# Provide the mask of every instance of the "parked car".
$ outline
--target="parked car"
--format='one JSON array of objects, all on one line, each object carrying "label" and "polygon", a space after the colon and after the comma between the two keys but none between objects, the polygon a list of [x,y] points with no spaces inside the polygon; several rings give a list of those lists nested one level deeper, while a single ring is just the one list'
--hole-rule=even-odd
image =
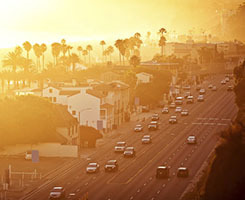
[{"label": "parked car", "polygon": [[233,91],[233,86],[229,85],[231,86],[228,86],[227,91]]},{"label": "parked car", "polygon": [[230,78],[229,80],[229,77],[226,77],[225,80],[225,82],[229,82]]},{"label": "parked car", "polygon": [[142,132],[143,130],[143,126],[141,124],[137,124],[134,129],[134,132]]},{"label": "parked car", "polygon": [[162,110],[162,114],[168,114],[169,113],[169,109],[166,107],[165,106]]},{"label": "parked car", "polygon": [[86,168],[86,173],[95,173],[99,172],[100,167],[98,163],[89,163],[87,167]]},{"label": "parked car", "polygon": [[188,110],[186,109],[185,109],[181,111],[181,116],[188,116],[189,114]]},{"label": "parked car", "polygon": [[170,173],[170,169],[169,168],[171,167],[163,166],[158,166],[156,170],[156,178],[168,178]]},{"label": "parked car", "polygon": [[215,86],[213,86],[212,89],[212,91],[217,91],[217,87]]},{"label": "parked car", "polygon": [[187,167],[179,167],[177,173],[177,177],[188,177],[189,175],[189,169],[188,171]]},{"label": "parked car", "polygon": [[211,85],[210,83],[208,86],[209,89],[212,89],[213,87],[212,83]]},{"label": "parked car", "polygon": [[49,197],[50,200],[56,199],[54,200],[61,199],[65,199],[65,192],[66,194],[64,187],[56,186],[54,187],[53,188],[50,192]]},{"label": "parked car", "polygon": [[206,93],[205,89],[200,89],[199,94],[202,95]]},{"label": "parked car", "polygon": [[136,155],[134,147],[126,147],[125,151],[124,152],[124,157],[134,157]]},{"label": "parked car", "polygon": [[221,82],[222,85],[225,85],[226,83],[225,79],[224,81],[223,79]]},{"label": "parked car", "polygon": [[171,124],[173,124],[177,123],[177,117],[175,116],[171,116],[169,120],[170,125]]},{"label": "parked car", "polygon": [[144,135],[141,140],[142,142],[142,144],[148,144],[152,142],[152,139],[150,135]]},{"label": "parked car", "polygon": [[117,153],[123,153],[127,145],[126,146],[126,142],[122,141],[123,142],[117,142],[116,147],[115,145],[114,151]]},{"label": "parked car", "polygon": [[107,161],[107,162],[104,167],[106,173],[107,172],[111,172],[118,171],[118,165],[117,160],[111,160]]}]

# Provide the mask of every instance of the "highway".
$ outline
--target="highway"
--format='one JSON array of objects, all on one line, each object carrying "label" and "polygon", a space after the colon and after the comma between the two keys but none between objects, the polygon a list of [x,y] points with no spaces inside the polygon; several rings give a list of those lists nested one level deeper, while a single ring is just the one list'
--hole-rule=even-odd
[{"label": "highway", "polygon": [[[181,116],[177,114],[178,124],[169,124],[168,120],[171,115],[175,115],[174,109],[170,109],[170,114],[162,114],[159,108],[160,122],[160,128],[156,131],[149,132],[145,126],[143,133],[136,133],[132,131],[137,122],[130,122],[127,127],[118,138],[112,138],[109,143],[101,147],[96,153],[91,156],[91,160],[99,163],[101,167],[100,173],[94,174],[86,174],[87,161],[81,158],[77,163],[71,164],[69,168],[60,168],[63,170],[57,171],[57,178],[43,180],[43,184],[34,191],[21,199],[48,199],[50,190],[55,186],[65,186],[67,199],[70,193],[75,193],[74,199],[80,199],[84,194],[88,193],[89,200],[131,200],[135,199],[142,200],[148,199],[150,200],[165,199],[178,200],[184,191],[216,145],[219,138],[218,132],[228,127],[237,112],[237,108],[235,104],[235,96],[233,92],[226,92],[227,85],[221,85],[220,81],[225,77],[220,75],[202,85],[206,89],[205,102],[197,102],[195,97],[199,96],[193,87],[191,92],[195,98],[195,104],[187,104],[185,103],[180,107],[189,109],[189,116]],[[117,141],[126,141],[129,146],[134,146],[136,150],[136,157],[132,158],[124,158],[122,154],[118,154],[114,153],[114,146]],[[163,164],[171,167],[170,170],[170,177],[167,179],[155,179],[156,167]],[[103,169],[106,161],[111,159],[116,159],[119,164],[119,172],[105,173]],[[188,178],[179,178],[175,175],[179,166],[188,167],[190,173]],[[142,144],[141,139],[143,135],[149,133],[152,137],[152,144]],[[197,145],[192,145],[187,144],[186,140],[188,136],[194,134],[197,138]],[[207,87],[211,83],[217,86],[217,91],[212,91]],[[141,123],[146,126],[150,122],[150,118]]]}]

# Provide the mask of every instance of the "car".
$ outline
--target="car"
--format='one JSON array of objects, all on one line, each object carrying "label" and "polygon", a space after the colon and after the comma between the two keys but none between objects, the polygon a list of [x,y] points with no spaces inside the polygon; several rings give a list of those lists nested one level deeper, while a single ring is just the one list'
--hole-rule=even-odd
[{"label": "car", "polygon": [[200,89],[199,94],[202,95],[206,93],[205,89]]},{"label": "car", "polygon": [[144,135],[141,140],[142,142],[142,144],[148,144],[152,142],[152,139],[150,135]]},{"label": "car", "polygon": [[186,97],[191,96],[191,92],[187,91],[189,92],[185,92],[184,97],[184,98],[188,98]]},{"label": "car", "polygon": [[181,116],[188,116],[189,114],[188,110],[187,109],[183,109],[181,112]]},{"label": "car", "polygon": [[197,99],[198,102],[203,102],[204,100],[204,96],[203,95],[199,95]]},{"label": "car", "polygon": [[122,141],[123,142],[117,142],[116,147],[115,145],[114,151],[117,153],[123,153],[127,145],[126,146],[126,142]]},{"label": "car", "polygon": [[182,105],[183,104],[183,100],[175,100],[175,104],[178,105]]},{"label": "car", "polygon": [[212,89],[212,91],[217,91],[217,87],[215,86],[213,86]]},{"label": "car", "polygon": [[163,178],[169,178],[170,171],[170,167],[164,166],[158,166],[156,170],[156,177],[157,179],[160,178],[158,179]]},{"label": "car", "polygon": [[50,200],[55,199],[65,199],[65,192],[66,194],[64,187],[56,186],[50,191],[49,198]]},{"label": "car", "polygon": [[162,110],[162,114],[168,114],[169,113],[169,109],[166,107],[165,106]]},{"label": "car", "polygon": [[150,111],[149,106],[142,106],[142,112],[149,112]]},{"label": "car", "polygon": [[233,91],[233,86],[229,85],[231,86],[228,86],[227,91]]},{"label": "car", "polygon": [[194,97],[192,96],[188,96],[187,99],[186,103],[189,104],[190,104],[194,103]]},{"label": "car", "polygon": [[96,163],[92,162],[94,163],[89,163],[87,167],[86,168],[86,173],[95,173],[99,172],[100,167],[98,163]]},{"label": "car", "polygon": [[173,102],[172,102],[169,107],[171,108],[175,108],[176,106],[177,105]]},{"label": "car", "polygon": [[107,162],[104,167],[106,173],[107,172],[111,172],[118,171],[118,165],[117,160],[111,160],[107,161]]},{"label": "car", "polygon": [[177,113],[181,113],[182,109],[181,107],[176,107],[175,112]]},{"label": "car", "polygon": [[159,116],[156,112],[155,114],[153,114],[151,119],[153,120],[151,121],[158,121],[159,120]]},{"label": "car", "polygon": [[191,136],[188,136],[187,140],[187,144],[196,144],[197,142],[196,137],[193,135],[189,135]]},{"label": "car", "polygon": [[201,87],[201,85],[197,85],[196,88],[197,91],[200,91]]},{"label": "car", "polygon": [[225,82],[229,82],[230,78],[229,80],[229,77],[226,77],[225,80]]},{"label": "car", "polygon": [[126,147],[125,151],[124,152],[124,157],[134,157],[136,153],[135,154],[135,150],[134,147]]},{"label": "car", "polygon": [[169,120],[170,125],[171,124],[173,124],[177,123],[177,117],[175,116],[171,116]]},{"label": "car", "polygon": [[220,83],[223,85],[227,84],[226,83],[225,79],[224,81],[223,79]]},{"label": "car", "polygon": [[190,85],[186,85],[182,87],[184,91],[185,90],[190,90],[191,89]]},{"label": "car", "polygon": [[148,126],[148,130],[151,131],[157,130],[159,127],[158,126],[158,122],[156,121],[151,121],[149,125]]},{"label": "car", "polygon": [[142,132],[143,130],[143,126],[141,124],[137,124],[134,129],[134,132]]},{"label": "car", "polygon": [[25,160],[32,160],[32,150],[29,150],[25,152]]},{"label": "car", "polygon": [[177,173],[177,177],[188,177],[189,175],[189,171],[187,167],[179,167]]},{"label": "car", "polygon": [[210,83],[208,86],[209,89],[212,89],[213,87],[212,83],[211,85]]}]

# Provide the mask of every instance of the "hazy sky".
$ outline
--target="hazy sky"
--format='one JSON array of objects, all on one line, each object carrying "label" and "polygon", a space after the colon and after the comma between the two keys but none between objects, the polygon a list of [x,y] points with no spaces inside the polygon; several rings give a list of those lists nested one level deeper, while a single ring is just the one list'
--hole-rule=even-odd
[{"label": "hazy sky", "polygon": [[232,5],[238,2],[242,2],[242,0],[208,0],[204,1],[196,0],[0,0],[0,31],[1,35],[0,40],[0,47],[8,47],[20,45],[27,40],[33,43],[36,42],[40,43],[43,42],[49,43],[59,41],[64,38],[69,42],[73,41],[110,39],[115,40],[119,38],[125,38],[139,31],[144,36],[147,31],[156,33],[162,26],[169,30],[175,30],[178,32],[183,32],[195,27],[205,27],[212,26],[213,20],[219,17],[216,10],[220,10],[223,6]]}]

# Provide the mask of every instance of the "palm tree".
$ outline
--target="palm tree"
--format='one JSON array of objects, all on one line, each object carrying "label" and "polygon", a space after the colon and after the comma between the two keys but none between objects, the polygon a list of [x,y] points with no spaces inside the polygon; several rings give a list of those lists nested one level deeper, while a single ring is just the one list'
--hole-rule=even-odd
[{"label": "palm tree", "polygon": [[27,53],[27,59],[29,59],[29,51],[31,50],[32,46],[28,41],[27,41],[23,43],[23,46]]},{"label": "palm tree", "polygon": [[159,31],[160,37],[159,44],[158,44],[161,48],[161,56],[163,56],[163,49],[166,43],[166,38],[164,37],[164,33],[166,33],[167,32],[165,28],[161,28]]},{"label": "palm tree", "polygon": [[100,40],[100,44],[102,47],[102,61],[103,61],[104,47],[104,45],[106,45],[105,41],[103,39],[101,42]]},{"label": "palm tree", "polygon": [[19,66],[21,62],[21,55],[14,51],[15,52],[9,52],[5,58],[2,62],[3,62],[3,67],[6,67],[11,66],[12,68],[11,72],[12,70],[12,72],[16,72],[17,66]]},{"label": "palm tree", "polygon": [[42,54],[41,46],[40,45],[36,43],[36,44],[33,45],[33,49],[35,54],[37,58],[37,71],[40,71],[41,69],[40,70],[41,66],[40,61],[40,57]]},{"label": "palm tree", "polygon": [[64,39],[62,39],[61,42],[61,49],[63,53],[63,56],[65,56],[68,49],[66,44],[66,40]]},{"label": "palm tree", "polygon": [[70,57],[70,61],[72,65],[72,71],[75,72],[75,67],[76,63],[80,62],[78,61],[80,60],[78,55],[74,53],[72,53]]},{"label": "palm tree", "polygon": [[110,56],[110,62],[111,60],[111,55],[114,51],[114,48],[112,46],[108,46],[108,48],[107,49]]},{"label": "palm tree", "polygon": [[70,51],[73,47],[69,45],[67,47],[68,54],[70,57]]},{"label": "palm tree", "polygon": [[84,62],[86,65],[86,56],[88,55],[88,51],[86,49],[82,51],[82,53],[84,57]]},{"label": "palm tree", "polygon": [[90,67],[91,63],[90,53],[93,49],[91,45],[87,45],[86,50],[88,51],[89,57],[89,65]]},{"label": "palm tree", "polygon": [[82,46],[78,46],[77,49],[79,53],[79,57],[81,60],[81,54],[83,50]]},{"label": "palm tree", "polygon": [[121,66],[121,53],[120,49],[123,43],[123,40],[119,39],[117,40],[116,40],[115,44],[114,44],[117,49],[118,49],[119,53],[119,60]]},{"label": "palm tree", "polygon": [[137,32],[134,34],[134,37],[139,39],[141,36],[141,34]]},{"label": "palm tree", "polygon": [[130,61],[129,61],[131,65],[135,67],[140,64],[140,57],[139,57],[135,55],[133,55],[130,59]]},{"label": "palm tree", "polygon": [[45,63],[44,60],[44,53],[47,49],[47,48],[46,44],[42,43],[41,45],[42,59],[43,65],[43,69],[41,70],[44,70]]},{"label": "palm tree", "polygon": [[54,65],[57,65],[58,61],[58,58],[61,51],[62,45],[59,43],[52,43],[51,47],[52,45],[52,54],[54,58]]}]

